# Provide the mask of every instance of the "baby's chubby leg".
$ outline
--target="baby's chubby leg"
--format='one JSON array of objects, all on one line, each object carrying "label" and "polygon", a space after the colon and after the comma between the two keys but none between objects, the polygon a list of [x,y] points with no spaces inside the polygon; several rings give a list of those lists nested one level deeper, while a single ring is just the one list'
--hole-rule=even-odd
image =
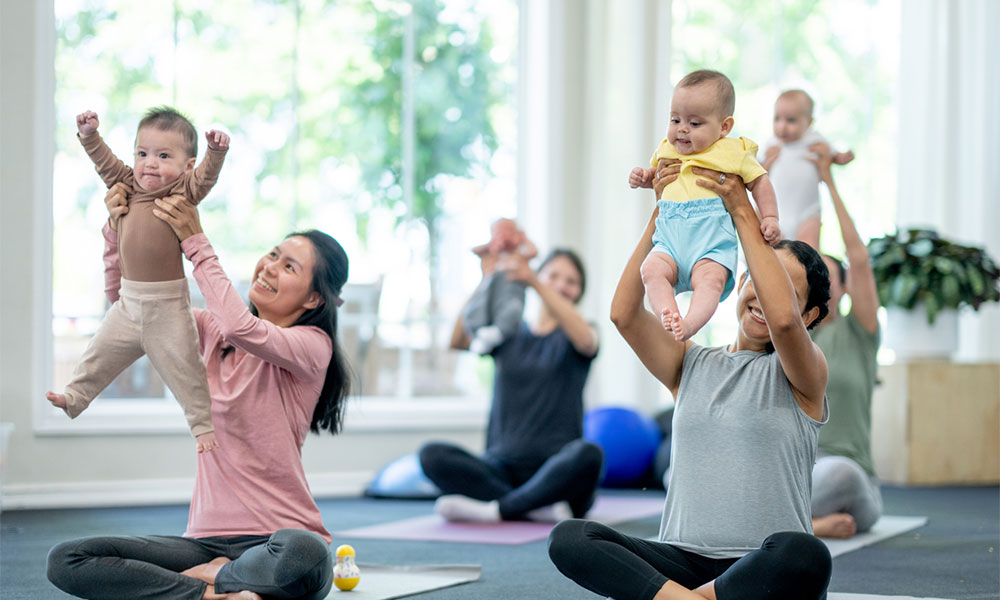
[{"label": "baby's chubby leg", "polygon": [[670,315],[678,314],[678,309],[674,294],[674,288],[678,279],[678,267],[673,257],[663,252],[650,251],[640,267],[640,273],[652,310],[661,320],[665,329],[670,330]]},{"label": "baby's chubby leg", "polygon": [[689,339],[706,324],[714,313],[717,307],[729,276],[729,270],[721,264],[710,259],[700,259],[692,269],[691,280],[693,293],[687,314],[681,319],[675,315],[671,315],[670,327],[677,341],[685,341]]}]

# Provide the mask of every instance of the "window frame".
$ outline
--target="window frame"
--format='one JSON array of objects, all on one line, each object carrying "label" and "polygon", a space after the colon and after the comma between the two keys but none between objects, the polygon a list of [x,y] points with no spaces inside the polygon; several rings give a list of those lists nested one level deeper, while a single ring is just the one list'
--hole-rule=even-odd
[{"label": "window frame", "polygon": [[[34,179],[39,201],[32,203],[34,252],[37,277],[31,295],[40,310],[35,311],[34,338],[36,372],[33,377],[38,390],[51,389],[54,369],[53,296],[53,185],[55,149],[55,57],[56,39],[54,3],[40,2],[35,5],[36,15],[35,82],[37,98],[52,98],[52,104],[37,112],[33,128],[37,133]],[[34,432],[40,436],[179,435],[189,433],[181,409],[168,390],[164,398],[126,398],[104,399],[94,403],[73,421],[69,421],[63,411],[50,405],[41,393],[32,404]],[[491,400],[487,397],[467,394],[451,396],[411,396],[350,396],[348,402],[352,405],[344,424],[344,433],[366,432],[485,429]],[[100,265],[99,257],[94,256],[95,269]],[[516,101],[519,109],[523,103],[519,94]],[[519,53],[524,40],[518,39]]]}]

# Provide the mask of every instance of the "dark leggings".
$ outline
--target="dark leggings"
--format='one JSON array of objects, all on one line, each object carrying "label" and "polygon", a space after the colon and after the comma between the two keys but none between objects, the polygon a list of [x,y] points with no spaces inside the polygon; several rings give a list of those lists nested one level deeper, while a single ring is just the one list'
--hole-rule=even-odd
[{"label": "dark leggings", "polygon": [[549,556],[560,572],[583,587],[601,596],[609,596],[615,600],[651,600],[668,579],[691,590],[714,580],[717,600],[748,600],[767,599],[812,600],[825,598],[832,568],[832,560],[825,544],[813,535],[799,532],[779,532],[768,537],[760,548],[740,558],[712,559],[663,543],[625,535],[597,522],[574,519],[559,522],[550,534],[548,544]]},{"label": "dark leggings", "polygon": [[460,494],[483,501],[499,500],[500,516],[506,520],[521,520],[529,511],[561,501],[568,501],[574,516],[582,517],[593,504],[603,462],[603,454],[599,447],[579,438],[567,444],[555,454],[538,464],[514,466],[490,456],[479,458],[456,446],[440,443],[426,444],[420,451],[420,462],[425,475],[446,494]]},{"label": "dark leggings", "polygon": [[229,593],[248,590],[270,598],[322,599],[326,597],[332,586],[332,560],[329,546],[320,536],[303,530],[282,529],[269,536],[212,537],[196,539],[168,536],[122,537],[91,537],[61,543],[50,550],[47,561],[47,577],[54,585],[68,594],[87,599],[201,599],[207,587],[205,582],[178,574],[182,571],[219,557],[227,557],[233,561],[223,566],[215,580],[214,592]]}]

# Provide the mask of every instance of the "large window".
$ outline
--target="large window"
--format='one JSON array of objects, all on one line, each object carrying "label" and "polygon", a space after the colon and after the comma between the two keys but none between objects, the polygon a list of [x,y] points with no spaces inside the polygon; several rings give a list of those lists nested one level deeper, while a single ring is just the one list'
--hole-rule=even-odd
[{"label": "large window", "polygon": [[[778,93],[786,89],[803,88],[815,99],[814,127],[839,150],[852,149],[857,158],[845,167],[834,167],[838,188],[864,240],[894,229],[897,191],[896,140],[897,131],[896,90],[898,83],[900,8],[898,0],[673,0],[672,69],[674,81],[697,68],[712,68],[728,74],[737,89],[734,135],[748,137],[762,146],[772,135],[773,106]],[[819,250],[837,256],[843,256],[843,242],[824,186],[820,188],[824,219]],[[735,321],[714,319],[699,341],[713,345],[728,343],[735,335]],[[715,314],[734,314],[735,294]]]},{"label": "large window", "polygon": [[[488,236],[490,220],[515,213],[517,0],[478,2],[470,0],[286,0],[222,0],[208,4],[187,0],[138,4],[121,0],[56,0],[56,153],[54,169],[53,297],[54,387],[61,389],[106,310],[101,264],[104,187],[76,139],[75,114],[89,109],[100,114],[100,131],[114,152],[129,165],[137,122],[146,108],[167,103],[187,114],[201,132],[216,127],[231,133],[231,146],[218,184],[200,206],[202,222],[228,273],[244,296],[256,260],[290,231],[317,227],[338,238],[352,259],[341,322],[341,338],[363,395],[389,397],[486,395],[488,364],[458,366],[474,357],[446,351],[452,320],[479,276],[468,250]],[[103,397],[165,402],[169,394],[144,358],[120,376]]]}]

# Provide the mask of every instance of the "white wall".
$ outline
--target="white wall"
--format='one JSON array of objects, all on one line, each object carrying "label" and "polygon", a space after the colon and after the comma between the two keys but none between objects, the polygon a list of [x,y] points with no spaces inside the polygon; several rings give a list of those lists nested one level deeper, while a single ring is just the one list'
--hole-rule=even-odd
[{"label": "white wall", "polygon": [[528,32],[522,57],[521,122],[521,170],[519,214],[526,216],[529,232],[539,247],[568,246],[580,251],[588,272],[588,286],[580,309],[587,318],[595,321],[601,334],[601,348],[589,382],[586,397],[587,405],[610,404],[632,406],[652,412],[660,403],[661,387],[641,365],[609,321],[611,299],[621,270],[635,246],[654,206],[652,192],[629,191],[625,181],[631,168],[646,161],[665,130],[669,94],[670,0],[550,0],[522,2],[522,30]]}]

